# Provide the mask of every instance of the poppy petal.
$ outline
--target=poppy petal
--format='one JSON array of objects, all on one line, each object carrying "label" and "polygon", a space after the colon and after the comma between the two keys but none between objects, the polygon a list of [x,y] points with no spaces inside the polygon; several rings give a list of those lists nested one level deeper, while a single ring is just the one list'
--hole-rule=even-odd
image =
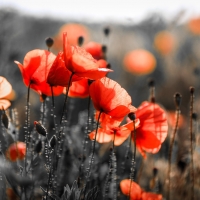
[{"label": "poppy petal", "polygon": [[9,101],[5,99],[0,99],[0,110],[6,110],[9,106],[10,108],[11,104],[10,101]]}]

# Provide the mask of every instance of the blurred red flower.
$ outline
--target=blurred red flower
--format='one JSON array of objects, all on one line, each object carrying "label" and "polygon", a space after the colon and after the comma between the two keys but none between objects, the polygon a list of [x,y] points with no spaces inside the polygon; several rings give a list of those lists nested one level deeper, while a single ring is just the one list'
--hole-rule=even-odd
[{"label": "blurred red flower", "polygon": [[91,84],[89,88],[89,92],[95,108],[96,110],[106,114],[112,117],[114,120],[121,121],[128,113],[137,111],[135,107],[131,105],[132,103],[131,97],[129,95],[124,88],[123,88],[116,82],[106,77],[97,80],[92,83]]},{"label": "blurred red flower", "polygon": [[[23,65],[17,61],[14,62],[18,65],[18,66],[22,74],[23,80],[26,86],[28,86],[31,82],[30,88],[31,88],[41,95],[43,94],[49,96],[51,96],[51,89],[48,83],[46,82],[49,71],[56,57],[53,53],[50,52],[45,50],[35,49],[36,50],[29,51],[25,56],[23,63]],[[59,87],[53,87],[54,96],[55,95],[59,95],[63,92],[63,87],[57,86]]]},{"label": "blurred red flower", "polygon": [[63,45],[63,32],[67,32],[68,34],[68,40],[70,45],[78,45],[78,39],[79,37],[83,37],[84,41],[84,43],[87,43],[89,40],[89,32],[86,26],[80,24],[72,23],[67,23],[69,24],[64,24],[59,30],[58,34],[54,37],[54,43],[53,48],[59,51],[62,49]]},{"label": "blurred red flower", "polygon": [[156,66],[156,59],[152,53],[146,50],[142,49],[139,49],[132,51],[126,54],[123,61],[124,67],[127,71],[136,75],[143,75],[148,74],[154,71],[154,70]]},{"label": "blurred red flower", "polygon": [[[133,200],[162,200],[162,195],[160,194],[153,193],[149,192],[145,192],[138,184],[133,181],[132,180],[132,184],[130,179],[125,179],[120,182],[120,188],[123,194],[127,196],[131,195],[130,196],[130,199]],[[130,189],[130,184],[131,186],[131,192]]]},{"label": "blurred red flower", "polygon": [[[165,112],[158,104],[145,101],[138,108],[135,113],[137,118],[140,120],[140,124],[136,132],[136,144],[138,149],[141,153],[144,157],[145,156],[145,152],[144,151],[151,153],[157,153],[161,147],[161,145],[164,141],[167,136],[168,131],[168,127],[167,118]],[[134,139],[133,137],[132,140]]]},{"label": "blurred red flower", "polygon": [[11,144],[8,148],[6,152],[6,157],[10,160],[14,162],[15,161],[18,159],[21,160],[23,160],[26,154],[26,144],[23,142],[16,142],[12,144]]},{"label": "blurred red flower", "polygon": [[7,81],[7,79],[1,76],[0,77],[0,110],[6,110],[11,104],[9,100],[11,98],[9,98],[12,93],[12,88],[11,84]]},{"label": "blurred red flower", "polygon": [[95,58],[97,60],[104,58],[104,54],[102,50],[102,45],[100,43],[94,42],[90,41],[92,42],[87,43],[84,47],[86,51],[92,55],[94,59]]}]

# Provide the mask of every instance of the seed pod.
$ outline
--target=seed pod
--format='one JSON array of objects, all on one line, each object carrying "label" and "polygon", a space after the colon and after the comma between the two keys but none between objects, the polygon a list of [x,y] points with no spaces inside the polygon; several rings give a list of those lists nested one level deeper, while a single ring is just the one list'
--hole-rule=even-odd
[{"label": "seed pod", "polygon": [[46,44],[48,48],[51,48],[54,42],[54,40],[50,37],[49,37],[45,39]]},{"label": "seed pod", "polygon": [[34,124],[37,132],[41,135],[46,136],[47,134],[47,132],[43,125],[36,121],[34,121]]},{"label": "seed pod", "polygon": [[53,150],[57,142],[57,139],[55,135],[54,134],[50,140],[50,145]]},{"label": "seed pod", "polygon": [[84,37],[83,36],[79,36],[81,37],[78,37],[78,45],[81,46],[82,46],[82,45],[84,41]]},{"label": "seed pod", "polygon": [[39,140],[36,145],[34,149],[35,152],[39,154],[41,152],[42,148],[42,144],[41,140]]},{"label": "seed pod", "polygon": [[135,120],[136,118],[136,117],[135,113],[132,112],[128,114],[128,116],[131,120]]},{"label": "seed pod", "polygon": [[182,97],[180,93],[176,93],[174,96],[175,102],[176,107],[180,107]]}]

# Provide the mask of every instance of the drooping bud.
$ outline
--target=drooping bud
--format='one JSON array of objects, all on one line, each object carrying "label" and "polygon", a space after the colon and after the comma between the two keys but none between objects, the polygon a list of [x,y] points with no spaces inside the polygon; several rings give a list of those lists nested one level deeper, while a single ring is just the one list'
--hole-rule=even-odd
[{"label": "drooping bud", "polygon": [[2,119],[2,122],[5,128],[8,129],[9,121],[9,120],[5,112],[6,111],[3,111],[1,119]]},{"label": "drooping bud", "polygon": [[34,121],[34,124],[37,132],[41,135],[46,136],[47,134],[47,132],[43,125],[36,121]]},{"label": "drooping bud", "polygon": [[136,119],[136,117],[135,113],[132,112],[128,114],[128,116],[132,121]]},{"label": "drooping bud", "polygon": [[57,139],[55,135],[54,134],[50,140],[50,145],[53,150],[57,142]]},{"label": "drooping bud", "polygon": [[50,37],[49,37],[45,39],[45,42],[48,48],[51,48],[53,46],[54,42],[54,40]]},{"label": "drooping bud", "polygon": [[36,144],[34,150],[35,152],[39,154],[41,152],[42,148],[42,141],[40,139]]},{"label": "drooping bud", "polygon": [[149,79],[148,84],[149,87],[154,87],[155,85],[155,81],[153,79]]},{"label": "drooping bud", "polygon": [[84,37],[83,36],[79,36],[78,39],[78,45],[81,46],[82,46],[82,45],[84,41]]},{"label": "drooping bud", "polygon": [[176,93],[174,96],[176,108],[177,106],[179,109],[180,106],[182,97],[180,93]]}]

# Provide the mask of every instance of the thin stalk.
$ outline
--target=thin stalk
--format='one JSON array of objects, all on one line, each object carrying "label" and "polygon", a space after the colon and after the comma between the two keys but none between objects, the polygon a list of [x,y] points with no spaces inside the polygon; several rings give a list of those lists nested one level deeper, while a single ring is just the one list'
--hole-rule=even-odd
[{"label": "thin stalk", "polygon": [[189,133],[190,131],[190,143],[191,157],[190,168],[190,172],[191,188],[191,200],[194,200],[194,172],[193,168],[194,170],[193,155],[193,121],[192,117],[193,113],[194,95],[194,89],[192,86],[190,89],[191,96],[190,94],[190,126],[189,131],[190,129]]},{"label": "thin stalk", "polygon": [[176,122],[174,130],[172,136],[170,143],[169,151],[168,160],[168,169],[167,178],[168,182],[167,195],[167,200],[170,200],[170,193],[171,181],[170,177],[171,169],[171,160],[173,147],[176,133],[177,133],[178,127],[179,118],[180,114],[180,110],[179,106],[177,106],[176,113]]},{"label": "thin stalk", "polygon": [[68,94],[69,90],[73,75],[75,74],[73,73],[72,73],[69,80],[68,86],[66,88],[66,93],[63,107],[62,112],[61,118],[60,121],[60,125],[62,125],[64,115],[66,107],[68,96]]},{"label": "thin stalk", "polygon": [[100,111],[97,121],[96,126],[95,137],[93,143],[94,141],[92,149],[91,158],[89,162],[89,167],[88,172],[86,178],[86,182],[83,190],[84,194],[85,197],[85,190],[90,177],[91,172],[90,174],[90,172],[94,161],[94,157],[96,142],[96,140],[98,129],[100,117],[102,112]]},{"label": "thin stalk", "polygon": [[132,181],[134,181],[135,177],[135,169],[136,165],[135,167],[136,161],[135,162],[136,156],[136,132],[135,125],[135,121],[133,120],[134,129],[131,133],[131,139],[133,136],[134,140],[134,151],[132,155],[131,166],[130,180],[131,180],[130,184],[129,195],[129,199],[131,200],[131,191]]}]

